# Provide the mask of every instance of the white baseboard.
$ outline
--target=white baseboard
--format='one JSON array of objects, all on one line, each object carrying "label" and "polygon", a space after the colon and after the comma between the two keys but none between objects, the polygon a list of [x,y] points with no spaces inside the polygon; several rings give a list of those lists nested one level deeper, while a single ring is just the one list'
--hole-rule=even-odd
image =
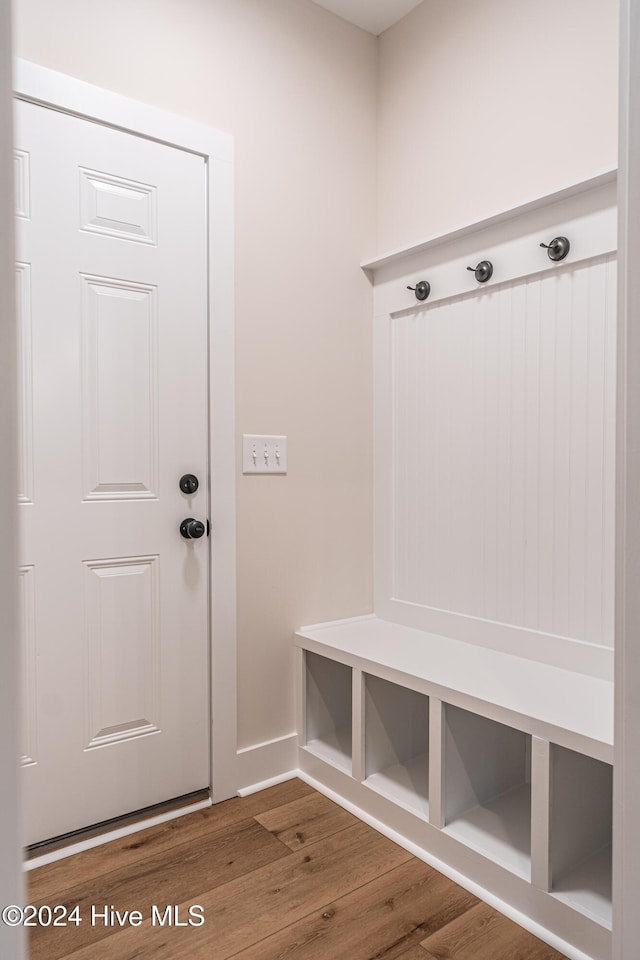
[{"label": "white baseboard", "polygon": [[239,788],[238,795],[243,798],[289,780],[293,779],[298,776],[298,770],[291,770],[284,773],[261,782],[256,783],[243,788]]},{"label": "white baseboard", "polygon": [[243,797],[256,791],[297,776],[297,735],[295,732],[283,737],[250,746],[237,752],[237,781],[239,785],[238,794]]},{"label": "white baseboard", "polygon": [[294,775],[400,846],[419,859],[425,862],[457,884],[470,892],[508,918],[571,960],[593,960],[589,956],[522,913],[477,883],[471,880],[441,860],[428,854],[425,850],[354,803],[348,800],[303,770],[296,769]]}]

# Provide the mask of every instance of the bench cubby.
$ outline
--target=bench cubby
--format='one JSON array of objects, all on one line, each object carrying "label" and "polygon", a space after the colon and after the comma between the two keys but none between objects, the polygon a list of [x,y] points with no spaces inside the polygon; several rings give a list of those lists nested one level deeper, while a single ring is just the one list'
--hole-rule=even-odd
[{"label": "bench cubby", "polygon": [[365,782],[367,786],[401,805],[428,817],[428,780],[429,702],[427,697],[418,692],[372,675],[365,675]]},{"label": "bench cubby", "polygon": [[306,746],[324,760],[350,772],[352,760],[352,669],[344,664],[309,652],[306,658]]},{"label": "bench cubby", "polygon": [[551,750],[550,858],[551,890],[557,897],[602,922],[611,924],[612,850],[612,779],[613,769],[611,765],[553,744]]},{"label": "bench cubby", "polygon": [[445,830],[459,840],[527,879],[531,876],[531,737],[521,731],[451,705],[445,705],[443,818]]}]

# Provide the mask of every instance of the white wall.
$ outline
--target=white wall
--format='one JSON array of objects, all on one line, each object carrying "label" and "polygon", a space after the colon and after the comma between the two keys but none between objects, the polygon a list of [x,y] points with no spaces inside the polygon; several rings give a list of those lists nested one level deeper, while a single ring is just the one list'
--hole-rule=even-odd
[{"label": "white wall", "polygon": [[406,245],[545,194],[617,165],[618,3],[614,0],[563,0],[551,4],[527,0],[426,0],[415,10],[381,36],[379,69],[378,190],[378,252]]},{"label": "white wall", "polygon": [[291,632],[300,624],[368,612],[371,608],[371,289],[357,265],[373,244],[375,216],[376,39],[305,0],[61,0],[16,0],[16,55],[232,133],[236,139],[236,253],[237,433],[286,433],[290,439],[288,477],[238,477],[239,738],[241,747],[285,735],[294,729]]},{"label": "white wall", "polygon": [[[18,798],[18,684],[16,608],[17,581],[15,533],[17,489],[15,443],[15,324],[14,304],[15,274],[13,244],[13,162],[11,128],[11,33],[9,0],[0,0],[0,452],[0,773],[0,906],[22,903]],[[8,927],[0,922],[0,956],[9,960],[18,960],[22,955],[20,930]]]}]

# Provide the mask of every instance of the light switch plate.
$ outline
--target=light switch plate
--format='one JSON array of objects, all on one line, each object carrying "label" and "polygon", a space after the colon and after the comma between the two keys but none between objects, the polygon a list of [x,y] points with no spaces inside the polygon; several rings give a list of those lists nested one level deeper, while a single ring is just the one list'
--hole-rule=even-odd
[{"label": "light switch plate", "polygon": [[287,474],[287,436],[259,435],[243,435],[243,474]]}]

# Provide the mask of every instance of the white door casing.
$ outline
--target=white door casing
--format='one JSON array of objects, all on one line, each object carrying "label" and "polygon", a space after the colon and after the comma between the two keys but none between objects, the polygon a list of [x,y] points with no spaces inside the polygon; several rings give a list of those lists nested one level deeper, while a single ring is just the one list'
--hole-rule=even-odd
[{"label": "white door casing", "polygon": [[[17,601],[16,593],[17,517],[15,498],[15,481],[17,464],[15,390],[15,322],[13,277],[15,272],[13,217],[14,204],[12,176],[13,160],[11,77],[11,5],[9,0],[0,0],[0,450],[0,600],[0,764],[2,771],[0,779],[0,904],[22,903],[23,883],[20,859],[20,808],[19,771],[17,759],[19,713]],[[21,927],[10,927],[0,922],[0,956],[20,960],[26,956],[24,932]]]},{"label": "white door casing", "polygon": [[[215,503],[211,517],[218,540],[212,552],[212,567],[223,568],[224,599],[214,598],[213,686],[225,695],[213,698],[212,794],[217,801],[235,793],[234,613],[233,552],[233,434],[230,363],[230,165],[202,149],[203,130],[160,113],[30,65],[20,64],[21,89],[40,102],[45,91],[53,104],[148,134],[138,137],[31,104],[17,104],[23,127],[16,160],[19,227],[18,297],[22,312],[20,512],[25,516],[20,595],[25,623],[23,762],[34,786],[27,801],[28,843],[209,785],[207,666],[208,541],[186,544],[177,531],[183,516],[207,516],[207,322],[205,243],[218,284],[208,309],[213,373],[224,363],[224,376],[211,382],[211,432],[215,438],[217,459],[209,480]],[[195,497],[184,497],[177,485],[183,472],[196,472],[202,483]],[[150,140],[162,130],[164,140],[201,140],[189,153]],[[71,304],[58,318],[48,305],[57,301]],[[45,208],[50,240],[35,216]],[[62,740],[70,750],[64,762],[54,749]],[[80,775],[79,785],[70,804],[68,784]],[[64,659],[52,641],[70,646]],[[53,412],[65,410],[66,431]]]}]

